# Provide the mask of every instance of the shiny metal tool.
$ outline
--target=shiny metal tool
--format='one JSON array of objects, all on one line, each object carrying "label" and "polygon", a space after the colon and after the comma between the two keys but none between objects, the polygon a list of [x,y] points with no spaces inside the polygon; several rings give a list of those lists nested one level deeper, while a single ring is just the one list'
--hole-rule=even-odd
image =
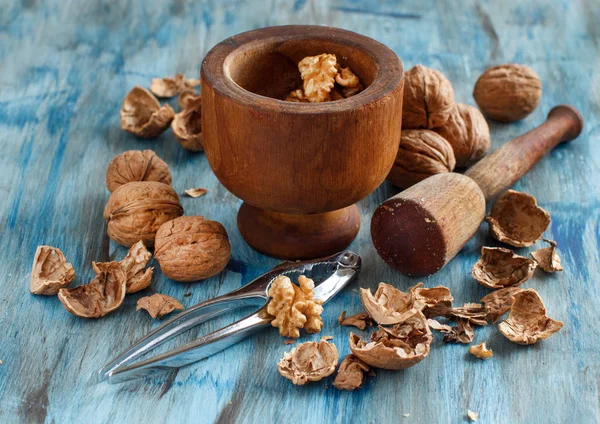
[{"label": "shiny metal tool", "polygon": [[[99,371],[100,382],[106,380],[110,383],[118,383],[175,369],[203,359],[231,346],[250,335],[268,326],[273,318],[266,311],[269,299],[268,290],[273,280],[280,275],[285,275],[294,281],[302,274],[315,281],[315,297],[327,302],[354,278],[360,270],[361,262],[360,256],[350,251],[343,251],[334,255],[316,260],[299,262],[285,262],[240,288],[232,292],[201,303],[186,310],[173,317],[141,339]],[[256,312],[230,325],[194,340],[174,349],[150,358],[137,361],[144,355],[158,346],[204,322],[228,311],[245,306],[261,306]]]}]

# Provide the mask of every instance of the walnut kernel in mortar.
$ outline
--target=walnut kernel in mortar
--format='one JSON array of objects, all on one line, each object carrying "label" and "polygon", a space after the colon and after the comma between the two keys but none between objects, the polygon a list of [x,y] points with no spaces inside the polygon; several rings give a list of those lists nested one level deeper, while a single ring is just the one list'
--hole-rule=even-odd
[{"label": "walnut kernel in mortar", "polygon": [[303,58],[298,64],[298,68],[301,74],[303,81],[303,90],[306,97],[310,102],[323,102],[329,100],[331,90],[333,89],[337,73],[337,61],[335,55],[329,54],[323,54],[316,56],[311,56]]},{"label": "walnut kernel in mortar", "polygon": [[486,343],[485,341],[477,345],[473,345],[469,347],[469,352],[476,357],[480,359],[487,359],[493,356],[493,352],[492,350],[487,348]]},{"label": "walnut kernel in mortar", "polygon": [[164,132],[169,126],[175,115],[174,111],[168,104],[161,107],[159,102],[150,91],[138,86],[134,87],[125,98],[120,112],[121,128],[126,131],[143,138],[151,138],[156,137]]},{"label": "walnut kernel in mortar", "polygon": [[56,295],[60,289],[68,286],[75,277],[75,272],[73,266],[68,262],[60,249],[49,246],[38,246],[36,250],[33,262],[30,281],[30,292],[34,294],[51,295]]},{"label": "walnut kernel in mortar", "polygon": [[536,267],[536,262],[523,256],[517,255],[509,249],[501,248],[482,247],[481,253],[481,257],[472,269],[472,275],[474,279],[484,286],[493,289],[515,286],[519,286],[532,277]]},{"label": "walnut kernel in mortar", "polygon": [[164,98],[168,98],[173,97],[179,93],[184,87],[185,78],[183,74],[177,74],[173,77],[161,78],[153,78],[151,82],[150,91],[158,97]]},{"label": "walnut kernel in mortar", "polygon": [[184,149],[196,152],[199,151],[203,151],[201,119],[201,101],[199,99],[194,101],[190,101],[182,112],[176,114],[171,124],[171,127],[175,136],[180,144]]},{"label": "walnut kernel in mortar", "polygon": [[486,217],[489,227],[490,235],[497,240],[515,247],[525,247],[533,245],[540,238],[549,225],[551,220],[549,213],[538,206],[535,198],[528,194],[512,190],[508,190],[495,201],[491,210],[490,215]]},{"label": "walnut kernel in mortar", "polygon": [[455,156],[451,145],[441,136],[433,131],[425,130],[403,130],[401,136],[400,147],[393,166],[387,178],[394,185],[402,189],[405,189],[419,182],[432,175],[450,172],[454,170],[456,163]]},{"label": "walnut kernel in mortar", "polygon": [[517,287],[508,287],[502,289],[496,290],[482,298],[481,301],[485,306],[488,318],[492,323],[496,323],[511,307],[514,301],[514,295],[524,290]]},{"label": "walnut kernel in mortar", "polygon": [[298,102],[307,103],[311,102],[306,97],[301,89],[297,89],[290,92],[285,99],[285,101]]},{"label": "walnut kernel in mortar", "polygon": [[289,278],[285,276],[279,276],[272,282],[268,293],[271,299],[267,307],[267,312],[275,318],[271,322],[272,326],[278,328],[281,335],[285,337],[296,338],[300,336],[299,329],[304,328],[306,332],[310,334],[319,332],[323,325],[321,315],[323,311],[322,300],[314,298],[314,281],[302,275],[298,279],[299,286],[294,285]]},{"label": "walnut kernel in mortar", "polygon": [[109,164],[106,175],[106,182],[108,190],[112,192],[122,185],[134,181],[156,181],[171,185],[172,181],[171,173],[167,164],[152,150],[131,150],[122,153],[114,157]]},{"label": "walnut kernel in mortar", "polygon": [[176,193],[171,186],[163,183],[151,181],[143,181],[141,182],[131,182],[118,187],[111,195],[104,210],[104,217],[107,223],[107,231],[110,238],[119,244],[129,247],[141,240],[147,247],[153,247],[155,235],[161,225],[166,222],[183,215],[183,209]]},{"label": "walnut kernel in mortar", "polygon": [[340,365],[333,383],[333,386],[341,390],[349,390],[351,391],[360,388],[364,380],[365,373],[369,371],[370,367],[353,354],[351,354],[346,356]]},{"label": "walnut kernel in mortar", "polygon": [[546,272],[551,273],[557,271],[562,271],[563,269],[560,258],[557,252],[557,243],[554,241],[543,239],[546,243],[550,244],[550,247],[539,249],[530,253],[532,257],[537,263],[539,267]]},{"label": "walnut kernel in mortar", "polygon": [[127,254],[120,262],[120,263],[126,274],[126,293],[128,294],[137,292],[147,288],[150,285],[153,273],[153,267],[145,268],[152,255],[146,248],[141,240],[132,245]]},{"label": "walnut kernel in mortar", "polygon": [[187,282],[202,280],[209,278],[221,272],[229,262],[230,256],[230,246],[226,230],[219,222],[206,219],[201,216],[184,216],[168,221],[159,227],[155,239],[155,258],[159,262],[162,272],[169,278],[176,281]]},{"label": "walnut kernel in mortar", "polygon": [[153,295],[140,298],[137,302],[136,310],[145,309],[152,318],[159,318],[169,314],[176,310],[183,310],[184,308],[178,300],[166,295],[157,293]]},{"label": "walnut kernel in mortar", "polygon": [[319,342],[307,342],[299,344],[289,352],[285,353],[283,358],[278,363],[277,368],[280,374],[284,377],[290,380],[296,385],[303,385],[309,382],[318,381],[334,373],[338,362],[338,351],[334,344],[323,340]]}]

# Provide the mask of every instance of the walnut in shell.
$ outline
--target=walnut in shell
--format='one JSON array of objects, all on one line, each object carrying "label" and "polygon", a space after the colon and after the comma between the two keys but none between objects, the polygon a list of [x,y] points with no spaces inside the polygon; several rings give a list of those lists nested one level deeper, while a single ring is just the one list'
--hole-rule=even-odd
[{"label": "walnut in shell", "polygon": [[299,344],[289,352],[286,352],[277,365],[277,369],[282,376],[290,380],[296,385],[303,385],[309,382],[318,381],[334,373],[338,362],[338,351],[334,344],[323,340],[319,342],[307,342]]},{"label": "walnut in shell", "polygon": [[486,217],[489,227],[490,234],[494,239],[515,247],[526,247],[532,245],[541,238],[543,233],[548,227],[551,221],[550,214],[538,206],[535,198],[528,194],[512,190],[508,190],[495,201],[491,210],[490,215]]},{"label": "walnut in shell", "polygon": [[179,201],[177,194],[171,186],[163,183],[151,181],[131,182],[118,187],[111,195],[104,210],[104,217],[107,223],[107,231],[110,238],[119,244],[129,247],[140,240],[148,247],[154,246],[155,235],[161,225],[166,222],[183,215],[183,209]]},{"label": "walnut in shell", "polygon": [[184,87],[185,78],[183,74],[177,74],[173,77],[159,78],[153,78],[151,82],[150,91],[158,97],[164,98],[168,98],[173,97],[179,93]]},{"label": "walnut in shell", "polygon": [[480,359],[488,359],[493,356],[493,352],[492,350],[487,348],[486,343],[485,341],[477,345],[473,345],[469,347],[469,353]]},{"label": "walnut in shell", "polygon": [[87,285],[82,285],[71,289],[61,288],[58,294],[59,299],[68,312],[80,317],[89,318],[99,318],[117,309],[123,302],[126,292],[126,274],[119,262],[95,263],[93,261],[92,265],[96,273],[96,277]]},{"label": "walnut in shell", "polygon": [[346,356],[340,365],[336,376],[333,383],[333,386],[341,390],[349,390],[351,391],[360,388],[364,380],[365,373],[369,371],[370,367],[353,354],[351,354]]},{"label": "walnut in shell", "polygon": [[441,72],[421,65],[416,65],[405,74],[403,105],[402,127],[408,129],[428,129],[437,128],[443,125],[449,118],[454,106],[454,91],[452,85]]},{"label": "walnut in shell", "polygon": [[513,342],[526,345],[537,343],[540,340],[546,339],[560,330],[563,326],[562,322],[549,318],[546,314],[546,309],[544,304],[538,293],[532,289],[528,289],[515,294],[511,310],[507,319],[498,325],[499,332]]},{"label": "walnut in shell", "polygon": [[169,126],[175,115],[174,111],[168,104],[161,107],[159,102],[152,93],[141,87],[137,86],[128,93],[124,100],[120,111],[121,127],[122,129],[135,135],[142,138],[151,138],[156,137],[164,132]]},{"label": "walnut in shell", "polygon": [[372,334],[370,342],[365,342],[357,335],[351,333],[349,339],[350,348],[353,354],[365,363],[373,367],[393,370],[404,369],[415,365],[428,355],[433,337],[427,324],[425,316],[418,310],[414,315],[390,329],[382,327],[379,331]]},{"label": "walnut in shell", "polygon": [[517,287],[508,287],[502,289],[496,290],[482,298],[481,301],[485,306],[488,318],[492,323],[496,323],[511,307],[514,301],[514,295],[524,290]]},{"label": "walnut in shell", "polygon": [[150,285],[153,273],[153,267],[145,268],[152,255],[146,248],[141,240],[132,245],[127,254],[120,262],[126,274],[126,293],[128,294],[137,292],[147,288]]},{"label": "walnut in shell", "polygon": [[485,119],[479,110],[472,106],[460,103],[456,103],[447,121],[441,126],[435,130],[439,134],[451,145],[454,152],[457,167],[460,168],[468,167],[485,156],[489,149],[491,144],[489,127]]},{"label": "walnut in shell", "polygon": [[167,164],[152,150],[130,150],[115,156],[109,164],[106,175],[106,182],[108,190],[112,192],[122,185],[134,181],[155,181],[170,185],[172,182],[172,178],[170,170]]},{"label": "walnut in shell", "polygon": [[186,108],[181,112],[176,114],[171,124],[172,129],[175,136],[182,147],[187,150],[196,152],[203,150],[202,138],[201,115],[201,102],[199,99],[188,103]]},{"label": "walnut in shell", "polygon": [[505,64],[487,69],[479,78],[474,88],[473,97],[484,114],[493,119],[504,122],[512,122],[522,119],[531,113],[538,106],[542,93],[542,84],[540,78],[530,67],[516,64]]},{"label": "walnut in shell", "polygon": [[384,282],[379,284],[374,296],[369,289],[360,289],[360,295],[361,301],[365,310],[378,324],[385,325],[397,324],[402,322],[424,308],[425,304],[414,304],[412,294],[403,292]]},{"label": "walnut in shell", "polygon": [[169,296],[157,293],[153,295],[140,298],[137,302],[136,310],[145,309],[152,318],[159,318],[169,314],[176,310],[182,310],[184,309],[180,302]]},{"label": "walnut in shell", "polygon": [[401,136],[400,147],[393,166],[387,178],[394,185],[402,189],[405,189],[419,182],[432,175],[442,173],[451,172],[455,169],[456,161],[452,147],[441,135],[429,130],[403,130]]},{"label": "walnut in shell", "polygon": [[539,249],[535,251],[531,252],[531,256],[536,262],[540,268],[546,272],[552,273],[556,271],[562,271],[563,269],[560,258],[557,252],[557,243],[554,241],[543,239],[546,243],[550,244],[550,247]]},{"label": "walnut in shell", "polygon": [[303,58],[298,64],[298,68],[301,74],[303,81],[303,89],[305,97],[311,102],[323,102],[330,100],[330,93],[334,86],[335,82],[335,78],[338,72],[336,67],[337,63],[335,55],[329,54],[322,54],[317,56],[311,56]]},{"label": "walnut in shell", "polygon": [[202,280],[209,278],[221,272],[229,262],[230,256],[230,246],[226,230],[219,222],[206,219],[201,216],[184,216],[169,221],[160,226],[156,234],[155,245],[155,258],[159,262],[162,272],[169,278],[176,281],[187,282]]},{"label": "walnut in shell", "polygon": [[75,277],[75,272],[73,266],[68,262],[60,249],[49,246],[38,246],[36,250],[33,262],[30,280],[30,292],[34,294],[49,295],[56,295],[60,289],[68,286]]},{"label": "walnut in shell", "polygon": [[475,280],[484,286],[493,289],[498,289],[506,287],[519,286],[532,277],[536,267],[536,262],[525,257],[516,254],[508,249],[502,248],[482,247],[481,253],[481,257],[472,269],[472,275]]}]

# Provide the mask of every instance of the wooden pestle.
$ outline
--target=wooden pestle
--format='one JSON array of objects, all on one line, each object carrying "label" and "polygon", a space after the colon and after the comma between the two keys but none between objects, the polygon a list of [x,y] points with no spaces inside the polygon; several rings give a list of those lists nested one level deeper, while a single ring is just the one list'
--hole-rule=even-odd
[{"label": "wooden pestle", "polygon": [[583,119],[576,109],[567,105],[553,107],[543,124],[507,143],[477,163],[464,174],[452,173],[437,174],[424,180],[382,203],[374,212],[371,222],[371,234],[374,245],[378,253],[389,265],[405,274],[416,276],[430,275],[438,271],[450,261],[476,232],[485,216],[486,202],[510,187],[518,180],[549,151],[561,142],[566,142],[578,136],[583,128]]}]

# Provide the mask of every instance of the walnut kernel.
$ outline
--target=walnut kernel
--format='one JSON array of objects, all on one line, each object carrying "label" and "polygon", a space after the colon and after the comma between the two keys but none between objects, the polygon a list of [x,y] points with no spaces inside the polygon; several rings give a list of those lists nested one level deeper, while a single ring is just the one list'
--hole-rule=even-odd
[{"label": "walnut kernel", "polygon": [[469,352],[476,357],[480,359],[487,359],[493,356],[493,352],[492,350],[487,348],[486,343],[485,341],[477,345],[473,345],[469,347]]},{"label": "walnut kernel", "polygon": [[481,253],[481,257],[472,269],[472,275],[475,280],[484,286],[493,289],[515,286],[519,286],[532,277],[536,267],[536,262],[530,259],[516,254],[509,249],[501,248],[482,247]]},{"label": "walnut kernel", "polygon": [[283,358],[279,362],[277,366],[279,373],[296,385],[303,385],[309,382],[318,381],[334,373],[338,362],[338,351],[334,344],[326,341],[310,342],[301,343],[290,351],[285,353]]},{"label": "walnut kernel", "polygon": [[303,58],[298,64],[298,68],[301,74],[303,81],[303,88],[306,98],[311,102],[323,102],[329,100],[331,90],[333,89],[337,72],[336,66],[337,62],[335,55],[329,54],[322,54],[317,56],[311,56]]},{"label": "walnut kernel", "polygon": [[208,192],[208,190],[203,188],[192,188],[184,190],[185,194],[189,196],[189,197],[196,198],[200,197],[204,195]]},{"label": "walnut kernel", "polygon": [[126,131],[143,138],[151,138],[156,137],[165,131],[169,126],[175,115],[174,111],[168,104],[161,107],[159,102],[152,93],[141,87],[137,86],[131,90],[125,98],[120,112],[121,128]]},{"label": "walnut kernel", "polygon": [[34,294],[51,295],[56,295],[60,289],[68,286],[75,277],[75,272],[73,266],[68,262],[60,249],[49,246],[38,246],[36,250],[33,262],[30,280],[30,292]]},{"label": "walnut kernel", "polygon": [[106,182],[108,190],[112,192],[122,185],[134,181],[156,181],[171,185],[172,181],[171,173],[167,164],[152,150],[131,150],[122,153],[114,157],[109,164],[106,175]]},{"label": "walnut kernel", "polygon": [[137,302],[136,310],[145,309],[152,318],[159,318],[169,314],[176,310],[183,310],[184,308],[180,302],[169,296],[157,293],[153,295],[140,298]]}]

